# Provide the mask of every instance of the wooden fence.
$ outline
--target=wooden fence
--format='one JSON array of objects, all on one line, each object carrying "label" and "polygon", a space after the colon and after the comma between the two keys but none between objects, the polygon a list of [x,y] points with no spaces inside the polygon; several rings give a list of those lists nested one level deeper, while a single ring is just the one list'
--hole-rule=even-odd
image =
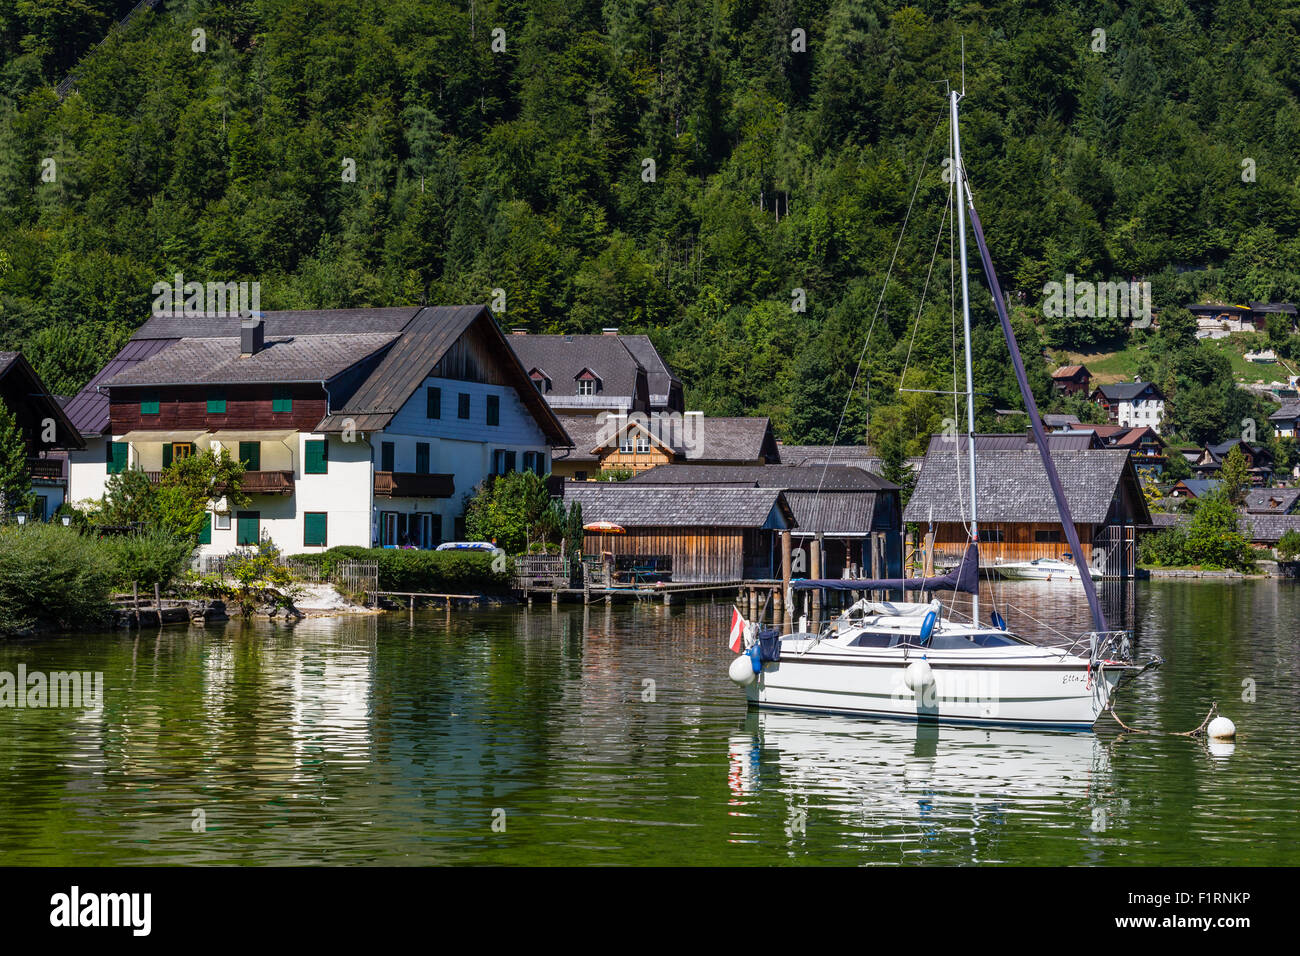
[{"label": "wooden fence", "polygon": [[[328,583],[356,592],[378,590],[378,561],[348,560],[336,562],[329,573],[325,573],[320,564],[293,558],[281,558],[277,564],[288,569],[294,580],[306,583]],[[200,558],[198,570],[202,573],[226,575],[231,557],[238,557],[237,553],[233,555],[210,555]]]},{"label": "wooden fence", "polygon": [[541,588],[561,589],[570,587],[571,570],[568,558],[557,555],[524,555],[514,559],[515,571],[515,589],[522,590]]}]

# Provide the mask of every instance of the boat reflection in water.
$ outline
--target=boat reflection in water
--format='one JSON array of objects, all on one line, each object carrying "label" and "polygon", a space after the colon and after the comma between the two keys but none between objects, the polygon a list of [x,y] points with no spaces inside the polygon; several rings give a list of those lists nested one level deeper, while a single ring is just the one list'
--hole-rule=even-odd
[{"label": "boat reflection in water", "polygon": [[1061,817],[1062,825],[1080,836],[1092,832],[1095,808],[1103,806],[1112,777],[1107,743],[1096,735],[763,711],[750,711],[744,731],[731,737],[729,783],[737,816],[774,795],[786,803],[788,838],[797,843],[799,826],[814,827],[817,816],[831,814],[840,833],[858,832],[863,843],[896,844],[892,854],[925,853],[943,846],[948,857],[954,844],[969,844],[971,861],[995,862],[999,855],[994,837],[1014,827],[1017,815],[1032,815],[1038,827],[1046,816]]}]

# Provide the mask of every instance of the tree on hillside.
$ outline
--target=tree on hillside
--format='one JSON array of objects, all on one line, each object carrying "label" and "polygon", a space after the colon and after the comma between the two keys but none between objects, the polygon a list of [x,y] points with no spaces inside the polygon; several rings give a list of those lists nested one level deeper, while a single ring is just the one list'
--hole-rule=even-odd
[{"label": "tree on hillside", "polygon": [[1236,508],[1244,502],[1251,483],[1251,478],[1245,457],[1239,445],[1233,447],[1225,457],[1220,472],[1221,489],[1229,502]]}]

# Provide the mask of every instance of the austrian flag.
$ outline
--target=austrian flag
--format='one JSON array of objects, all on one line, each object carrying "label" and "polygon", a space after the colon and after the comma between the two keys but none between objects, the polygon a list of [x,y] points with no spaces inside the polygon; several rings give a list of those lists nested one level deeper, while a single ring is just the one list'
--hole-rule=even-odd
[{"label": "austrian flag", "polygon": [[741,616],[737,610],[733,608],[733,615],[729,637],[730,649],[735,653],[739,653],[741,649],[746,623],[745,619]]}]

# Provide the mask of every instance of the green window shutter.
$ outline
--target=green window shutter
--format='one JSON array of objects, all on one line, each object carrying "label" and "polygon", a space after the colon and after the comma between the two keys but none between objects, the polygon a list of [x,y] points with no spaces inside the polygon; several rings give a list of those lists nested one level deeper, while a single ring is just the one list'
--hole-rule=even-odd
[{"label": "green window shutter", "polygon": [[458,393],[458,418],[466,420],[470,418],[470,395],[467,393]]},{"label": "green window shutter", "polygon": [[260,511],[239,511],[236,518],[236,545],[241,546],[256,546],[260,539]]},{"label": "green window shutter", "polygon": [[164,443],[162,450],[162,466],[165,471],[172,463],[173,459],[173,445],[170,443]]},{"label": "green window shutter", "polygon": [[260,471],[260,441],[244,442],[240,441],[238,447],[239,459],[247,471]]},{"label": "green window shutter", "polygon": [[326,474],[328,470],[328,463],[327,442],[323,440],[309,440],[304,443],[305,449],[303,474]]},{"label": "green window shutter", "polygon": [[323,512],[306,512],[304,516],[304,546],[314,547],[318,546],[323,547],[327,546],[327,514]]},{"label": "green window shutter", "polygon": [[437,387],[426,387],[426,417],[429,419],[441,419],[441,389]]},{"label": "green window shutter", "polygon": [[226,401],[226,396],[224,390],[213,390],[208,393],[207,404],[207,413],[212,414],[223,414],[227,412]]},{"label": "green window shutter", "polygon": [[291,393],[287,388],[281,387],[276,387],[273,391],[272,408],[272,412],[291,412],[293,407]]},{"label": "green window shutter", "polygon": [[160,400],[157,393],[146,393],[141,397],[140,410],[141,414],[149,414],[153,415],[160,414]]},{"label": "green window shutter", "polygon": [[488,395],[486,403],[486,422],[488,426],[498,426],[500,417],[500,398],[496,395]]},{"label": "green window shutter", "polygon": [[395,447],[393,442],[381,442],[381,463],[380,470],[386,472],[394,472]]},{"label": "green window shutter", "polygon": [[127,469],[129,446],[127,442],[117,442],[109,441],[106,445],[106,462],[108,474],[119,474]]},{"label": "green window shutter", "polygon": [[429,474],[430,470],[430,448],[428,443],[417,443],[416,448],[416,474]]},{"label": "green window shutter", "polygon": [[204,522],[199,532],[198,543],[202,545],[208,545],[212,543],[212,512],[207,512],[204,516]]}]

